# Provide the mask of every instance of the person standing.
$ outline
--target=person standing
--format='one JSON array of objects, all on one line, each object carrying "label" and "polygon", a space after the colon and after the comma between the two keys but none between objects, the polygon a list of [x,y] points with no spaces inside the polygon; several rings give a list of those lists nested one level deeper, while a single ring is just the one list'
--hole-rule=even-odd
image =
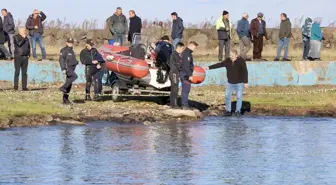
[{"label": "person standing", "polygon": [[263,13],[258,13],[256,18],[251,21],[250,27],[250,31],[252,36],[253,46],[253,60],[263,60],[262,58],[263,44],[263,40],[264,36],[267,40],[269,39],[268,36],[266,29],[266,23],[263,19]]},{"label": "person standing", "polygon": [[225,103],[226,108],[225,106],[226,111],[225,116],[232,116],[231,109],[231,102],[232,94],[234,90],[236,91],[236,95],[237,103],[235,112],[234,116],[240,116],[241,114],[242,102],[244,86],[246,89],[248,86],[248,72],[245,60],[243,59],[244,58],[238,57],[238,53],[236,50],[232,50],[230,54],[230,58],[229,58],[222,62],[215,64],[212,65],[208,67],[205,67],[205,70],[217,69],[218,68],[225,67],[227,71],[227,78],[228,80],[226,88]]},{"label": "person standing", "polygon": [[279,33],[279,38],[277,50],[277,55],[274,61],[279,61],[280,59],[282,49],[284,49],[284,55],[282,60],[285,61],[290,61],[290,59],[288,57],[288,53],[289,45],[291,34],[291,23],[289,19],[285,13],[282,13],[281,16],[281,21]]},{"label": "person standing", "polygon": [[189,101],[188,99],[191,87],[191,80],[193,73],[194,64],[193,59],[193,54],[192,56],[193,51],[197,48],[198,44],[194,41],[191,41],[181,54],[182,58],[182,68],[180,72],[180,79],[182,83],[182,96],[181,94],[182,109],[186,110],[190,110],[188,102]]},{"label": "person standing", "polygon": [[251,43],[250,25],[248,20],[249,16],[248,13],[244,13],[242,18],[239,22],[238,20],[237,33],[238,34],[240,41],[240,56],[246,60],[247,60],[247,53],[249,52]]},{"label": "person standing", "polygon": [[75,54],[73,50],[73,45],[74,41],[73,38],[68,38],[66,42],[66,46],[60,50],[60,54],[59,61],[61,69],[63,74],[66,75],[66,80],[64,84],[59,89],[63,94],[63,104],[71,104],[71,103],[68,98],[72,87],[72,83],[78,78],[77,74],[75,73],[75,69],[78,64]]},{"label": "person standing", "polygon": [[122,8],[120,7],[119,6],[116,10],[116,12],[110,17],[110,21],[111,25],[110,29],[113,34],[114,38],[114,41],[119,43],[120,46],[123,46],[125,37],[128,32],[128,25],[127,20],[125,16],[122,12]]},{"label": "person standing", "polygon": [[22,90],[24,91],[28,91],[27,84],[27,78],[28,60],[30,56],[30,44],[29,40],[26,35],[26,30],[24,27],[20,27],[19,30],[19,34],[14,36],[14,47],[15,45],[14,54],[14,65],[15,69],[14,78],[14,90],[18,90],[18,86],[19,80],[20,71],[21,69],[22,81]]},{"label": "person standing", "polygon": [[4,43],[5,45],[6,40],[5,31],[3,30],[3,26],[2,19],[0,16],[0,55],[3,54],[4,54],[6,59],[9,60],[11,59],[11,56],[9,52],[5,46]]},{"label": "person standing", "polygon": [[134,10],[130,10],[129,13],[130,18],[129,18],[130,20],[129,25],[128,40],[131,44],[133,43],[134,35],[135,34],[141,34],[142,25],[142,21],[141,18],[136,15]]},{"label": "person standing", "polygon": [[173,41],[173,45],[175,49],[177,44],[177,43],[181,41],[183,37],[184,28],[183,21],[178,15],[176,12],[172,12],[171,15],[173,22],[172,28],[171,37]]},{"label": "person standing", "polygon": [[3,29],[5,33],[7,39],[6,39],[8,43],[8,47],[10,51],[12,60],[14,57],[14,39],[15,29],[15,25],[13,17],[11,13],[6,10],[8,9],[2,9],[1,12],[4,18],[3,23]]},{"label": "person standing", "polygon": [[218,35],[219,47],[219,49],[218,60],[221,61],[223,60],[223,51],[225,45],[225,58],[229,58],[230,44],[232,34],[231,29],[232,31],[232,24],[230,20],[229,19],[229,12],[225,11],[223,11],[223,13],[221,17],[216,21],[216,27]]},{"label": "person standing", "polygon": [[320,26],[321,22],[321,20],[320,18],[316,18],[314,21],[314,24],[313,22],[311,32],[310,47],[311,45],[308,59],[313,61],[317,60],[321,60],[320,57],[321,41],[322,43],[323,37],[322,31]]},{"label": "person standing", "polygon": [[94,82],[94,101],[99,101],[101,100],[102,86],[102,65],[104,62],[104,60],[102,56],[94,46],[94,43],[92,39],[88,39],[86,43],[86,48],[81,51],[80,56],[80,60],[83,65],[85,65],[86,86],[85,92],[86,92],[85,100],[91,100],[90,91],[90,90],[92,83],[92,79]]},{"label": "person standing", "polygon": [[306,18],[305,23],[302,27],[302,32],[303,48],[303,58],[301,58],[305,61],[308,60],[308,56],[310,49],[310,42],[312,26],[312,19],[310,18]]},{"label": "person standing", "polygon": [[42,56],[42,60],[46,60],[46,52],[45,45],[43,39],[43,31],[44,33],[43,21],[47,20],[46,19],[46,15],[43,12],[38,10],[34,10],[32,15],[29,16],[26,23],[26,27],[29,31],[32,47],[32,54],[34,59],[37,60],[38,60],[36,52],[36,42],[38,43],[41,49]]},{"label": "person standing", "polygon": [[184,49],[184,44],[180,42],[176,44],[176,50],[175,50],[170,58],[169,66],[170,66],[169,76],[171,83],[170,102],[170,107],[174,109],[178,108],[177,100],[178,96],[178,92],[179,80],[180,76],[179,74],[182,68],[183,61],[182,60],[181,54]]}]

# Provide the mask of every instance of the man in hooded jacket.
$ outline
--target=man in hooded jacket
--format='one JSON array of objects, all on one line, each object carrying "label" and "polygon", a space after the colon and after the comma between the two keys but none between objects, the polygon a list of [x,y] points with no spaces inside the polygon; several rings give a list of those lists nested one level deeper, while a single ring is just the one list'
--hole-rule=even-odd
[{"label": "man in hooded jacket", "polygon": [[173,22],[172,28],[171,37],[173,41],[173,45],[175,49],[177,44],[178,43],[182,40],[183,36],[184,28],[183,21],[178,15],[176,12],[175,12],[171,13],[171,14]]}]

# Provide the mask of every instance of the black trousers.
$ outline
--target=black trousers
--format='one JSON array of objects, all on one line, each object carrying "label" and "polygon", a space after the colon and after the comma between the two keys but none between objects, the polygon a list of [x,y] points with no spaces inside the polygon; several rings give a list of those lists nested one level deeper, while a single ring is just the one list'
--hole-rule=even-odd
[{"label": "black trousers", "polygon": [[15,56],[14,59],[14,65],[15,69],[14,76],[14,89],[18,89],[18,87],[20,71],[21,69],[22,81],[22,87],[23,89],[27,88],[27,78],[28,60],[28,56]]},{"label": "black trousers", "polygon": [[70,93],[72,86],[73,82],[78,78],[77,74],[75,72],[75,67],[70,67],[72,68],[68,68],[66,72],[66,80],[62,87],[61,88],[66,90],[66,92],[63,96],[63,101],[68,100],[69,95],[67,94]]},{"label": "black trousers", "polygon": [[101,94],[102,90],[102,84],[103,70],[101,69],[97,69],[96,66],[86,66],[85,72],[86,78],[86,88],[85,90],[87,95],[90,94],[90,90],[92,83],[94,86],[94,92],[96,95]]},{"label": "black trousers", "polygon": [[219,40],[219,49],[218,60],[221,61],[223,60],[223,50],[225,45],[225,59],[230,57],[230,39],[226,39],[228,40]]},{"label": "black trousers", "polygon": [[262,59],[263,43],[263,36],[260,35],[257,39],[257,37],[253,37],[253,59]]},{"label": "black trousers", "polygon": [[172,107],[176,107],[178,106],[177,102],[178,94],[179,76],[177,73],[170,73],[169,76],[171,83],[170,101],[170,106]]}]

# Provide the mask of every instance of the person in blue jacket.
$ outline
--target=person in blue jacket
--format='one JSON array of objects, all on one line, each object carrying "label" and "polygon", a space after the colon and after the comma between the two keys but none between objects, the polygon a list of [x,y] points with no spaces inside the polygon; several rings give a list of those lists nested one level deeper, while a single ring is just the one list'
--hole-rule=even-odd
[{"label": "person in blue jacket", "polygon": [[173,42],[174,49],[175,48],[176,48],[177,43],[178,43],[182,40],[183,36],[184,28],[183,21],[179,16],[178,18],[178,14],[175,12],[171,13],[171,14],[173,22],[171,35]]},{"label": "person in blue jacket", "polygon": [[322,43],[323,37],[322,31],[320,26],[321,22],[321,20],[320,18],[316,18],[314,21],[314,24],[313,22],[311,31],[310,46],[310,50],[308,59],[313,60],[321,60],[320,57],[321,41]]},{"label": "person in blue jacket", "polygon": [[246,60],[247,60],[247,53],[249,52],[251,44],[251,40],[250,25],[248,20],[249,16],[248,13],[244,13],[242,18],[239,22],[238,20],[237,31],[237,33],[239,37],[240,41],[240,56]]}]

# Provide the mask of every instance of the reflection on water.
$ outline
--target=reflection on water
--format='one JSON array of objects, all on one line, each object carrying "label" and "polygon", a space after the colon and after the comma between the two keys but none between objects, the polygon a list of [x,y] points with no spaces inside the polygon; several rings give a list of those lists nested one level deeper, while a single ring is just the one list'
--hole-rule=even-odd
[{"label": "reflection on water", "polygon": [[205,121],[186,124],[171,124],[146,126],[142,125],[124,125],[102,122],[91,123],[86,126],[59,126],[24,128],[15,128],[0,132],[0,184],[98,184],[245,184],[268,184],[272,185],[297,184],[335,184],[336,180],[336,119],[280,118],[250,118],[210,118]]}]

